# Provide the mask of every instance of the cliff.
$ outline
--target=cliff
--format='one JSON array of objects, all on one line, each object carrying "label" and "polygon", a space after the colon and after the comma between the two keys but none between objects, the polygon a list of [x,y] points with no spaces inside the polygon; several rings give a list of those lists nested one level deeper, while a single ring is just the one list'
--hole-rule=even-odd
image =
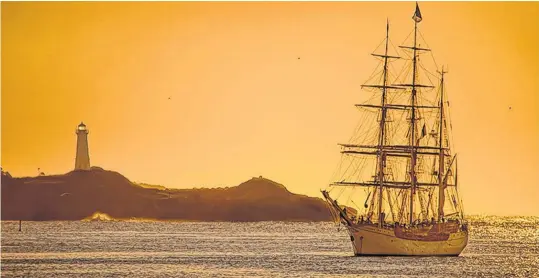
[{"label": "cliff", "polygon": [[2,205],[1,216],[3,220],[81,220],[98,211],[119,219],[142,218],[169,220],[212,221],[330,221],[330,215],[324,201],[320,199],[291,193],[282,185],[264,178],[253,178],[235,187],[204,189],[173,189],[145,184],[138,185],[116,172],[108,171],[93,166],[90,171],[73,171],[63,175],[18,178],[2,175],[1,197]]}]

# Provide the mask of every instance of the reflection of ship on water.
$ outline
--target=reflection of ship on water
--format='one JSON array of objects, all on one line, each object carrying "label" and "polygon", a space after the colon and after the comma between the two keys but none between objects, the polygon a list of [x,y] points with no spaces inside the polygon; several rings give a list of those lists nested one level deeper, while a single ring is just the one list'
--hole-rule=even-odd
[{"label": "reflection of ship on water", "polygon": [[[451,129],[447,97],[444,91],[444,70],[435,74],[428,71],[418,55],[431,51],[418,43],[423,37],[418,29],[418,23],[423,20],[417,4],[413,18],[415,23],[412,46],[400,46],[405,57],[389,53],[391,42],[389,38],[389,23],[387,27],[384,52],[371,54],[379,60],[383,70],[377,70],[362,88],[371,93],[365,102],[356,105],[363,115],[356,133],[348,144],[342,144],[342,159],[335,182],[322,192],[335,218],[347,228],[356,255],[428,255],[455,256],[460,254],[467,244],[468,233],[457,188],[457,170],[456,155],[452,154]],[[401,72],[397,74],[391,71],[394,61],[405,61]]]}]

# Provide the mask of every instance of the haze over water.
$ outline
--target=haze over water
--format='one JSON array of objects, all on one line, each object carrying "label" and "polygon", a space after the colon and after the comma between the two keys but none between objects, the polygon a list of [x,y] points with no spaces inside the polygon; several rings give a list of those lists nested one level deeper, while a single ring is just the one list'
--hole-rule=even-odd
[{"label": "haze over water", "polygon": [[355,277],[359,275],[385,277],[391,276],[460,277],[539,277],[539,217],[477,217],[471,217],[471,229],[470,242],[460,257],[354,257],[348,236],[344,230],[331,223],[258,222],[254,223],[206,222],[23,222],[23,232],[18,232],[18,222],[2,222],[2,277],[100,277],[125,276],[148,277],[226,277],[241,276],[274,277]]}]

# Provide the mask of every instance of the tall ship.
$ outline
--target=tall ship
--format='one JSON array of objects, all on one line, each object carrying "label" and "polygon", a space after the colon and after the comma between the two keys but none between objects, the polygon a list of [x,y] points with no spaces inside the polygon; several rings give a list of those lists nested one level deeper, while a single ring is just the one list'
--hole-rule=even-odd
[{"label": "tall ship", "polygon": [[[359,109],[360,121],[348,144],[340,144],[342,156],[340,164],[332,181],[322,193],[335,219],[347,228],[355,255],[408,256],[458,256],[468,243],[468,228],[463,211],[463,205],[458,193],[457,155],[452,152],[454,145],[451,134],[452,128],[447,90],[444,81],[446,72],[437,66],[434,57],[418,27],[423,18],[417,3],[413,16],[414,28],[401,46],[395,47],[389,37],[389,22],[387,23],[385,39],[371,55],[379,61],[379,66],[362,86],[362,103],[354,105]],[[427,61],[432,61],[434,70],[429,70]]]}]

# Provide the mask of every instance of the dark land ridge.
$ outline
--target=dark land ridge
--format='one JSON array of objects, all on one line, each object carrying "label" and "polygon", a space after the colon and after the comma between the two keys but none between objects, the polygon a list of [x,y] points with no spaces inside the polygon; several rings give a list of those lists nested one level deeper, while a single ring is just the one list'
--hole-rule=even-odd
[{"label": "dark land ridge", "polygon": [[161,186],[133,183],[119,173],[93,166],[89,171],[78,170],[59,175],[15,178],[3,171],[1,179],[1,220],[45,221],[50,220],[82,220],[98,212],[105,213],[116,219],[131,219],[135,218],[165,220],[208,221],[327,221],[332,219],[323,199],[290,193],[283,185],[262,177],[251,179],[237,186],[224,188],[180,189],[172,189]]}]

